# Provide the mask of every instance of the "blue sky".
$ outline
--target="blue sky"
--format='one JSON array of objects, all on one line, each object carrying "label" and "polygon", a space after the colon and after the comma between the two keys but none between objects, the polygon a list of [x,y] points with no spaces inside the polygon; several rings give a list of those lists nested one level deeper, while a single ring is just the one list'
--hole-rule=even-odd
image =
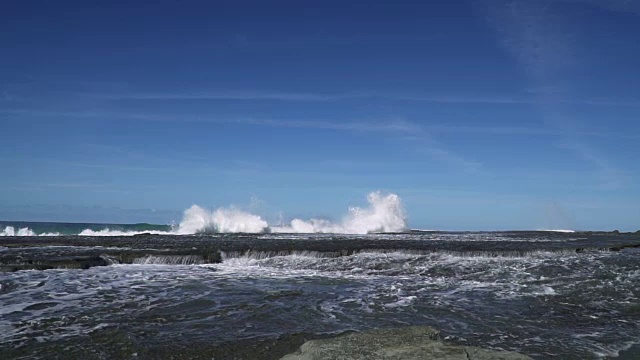
[{"label": "blue sky", "polygon": [[531,229],[554,228],[640,230],[640,70],[640,2],[625,1],[569,0],[565,1],[487,1],[446,2],[164,1],[157,2],[7,1],[0,16],[0,169],[0,219],[36,221],[167,222],[179,220],[181,211],[194,203],[211,208],[234,205],[269,218],[318,217],[340,218],[349,205],[363,205],[367,192],[381,190],[397,193],[404,201],[411,227],[437,229]]}]

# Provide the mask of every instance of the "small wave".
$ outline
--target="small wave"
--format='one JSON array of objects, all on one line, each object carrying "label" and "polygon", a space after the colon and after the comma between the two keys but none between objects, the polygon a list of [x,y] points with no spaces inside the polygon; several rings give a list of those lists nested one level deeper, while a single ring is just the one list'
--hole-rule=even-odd
[{"label": "small wave", "polygon": [[98,230],[86,229],[84,230],[77,235],[82,236],[131,236],[144,234],[163,235],[169,235],[173,234],[172,232],[160,231],[131,231],[111,230],[108,228],[102,230]]},{"label": "small wave", "polygon": [[544,230],[539,230],[537,231],[548,232],[566,233],[573,233],[577,232],[573,230],[557,229],[542,229]]},{"label": "small wave", "polygon": [[193,265],[206,263],[203,257],[199,255],[149,255],[141,258],[134,259],[133,264],[148,265]]}]

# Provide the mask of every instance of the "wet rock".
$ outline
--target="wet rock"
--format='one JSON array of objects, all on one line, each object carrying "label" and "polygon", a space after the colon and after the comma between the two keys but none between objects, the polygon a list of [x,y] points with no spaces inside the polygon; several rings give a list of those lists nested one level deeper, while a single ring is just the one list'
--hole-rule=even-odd
[{"label": "wet rock", "polygon": [[[526,256],[537,251],[550,251],[554,252],[573,251],[579,253],[604,250],[619,251],[628,248],[640,247],[640,234],[625,233],[614,236],[605,232],[592,233],[574,240],[575,234],[522,232],[516,234],[506,233],[495,233],[500,236],[505,235],[528,239],[528,241],[511,241],[477,240],[466,242],[450,241],[434,238],[428,241],[414,237],[395,237],[391,240],[385,238],[336,235],[307,238],[285,237],[263,238],[265,235],[229,234],[218,234],[214,236],[147,235],[115,237],[65,236],[53,237],[5,237],[0,242],[0,271],[39,270],[58,268],[85,268],[115,264],[129,264],[139,262],[141,258],[197,257],[197,261],[168,261],[164,263],[183,264],[187,263],[210,264],[220,263],[225,258],[243,256],[259,259],[276,256],[307,255],[318,257],[335,257],[355,255],[364,252],[386,252],[403,251],[418,254],[429,254],[437,252],[453,253],[465,256]],[[541,236],[545,237],[546,241],[538,241]]]},{"label": "wet rock", "polygon": [[439,332],[431,327],[411,326],[400,328],[380,329],[362,333],[351,333],[328,339],[312,340],[305,343],[294,353],[285,356],[280,360],[351,359],[409,360],[416,359],[451,360],[531,360],[531,358],[517,353],[487,350],[476,347],[455,345],[446,343],[440,340]]},{"label": "wet rock", "polygon": [[60,269],[86,269],[97,266],[106,266],[110,264],[104,257],[98,256],[62,256],[54,258],[41,260],[43,259],[34,260],[18,257],[8,260],[3,258],[0,262],[0,272],[13,272],[23,270],[37,270]]}]

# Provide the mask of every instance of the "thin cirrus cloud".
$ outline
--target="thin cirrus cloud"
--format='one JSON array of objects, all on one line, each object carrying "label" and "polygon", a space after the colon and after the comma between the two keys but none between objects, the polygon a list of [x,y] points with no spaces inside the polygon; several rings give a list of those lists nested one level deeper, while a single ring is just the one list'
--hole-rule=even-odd
[{"label": "thin cirrus cloud", "polygon": [[[579,45],[575,36],[577,25],[550,9],[554,2],[541,2],[516,0],[508,2],[485,1],[486,9],[486,20],[495,31],[499,42],[521,66],[535,89],[556,88],[558,83],[565,83],[569,80],[563,73],[574,65],[579,64],[583,66],[585,60],[575,55]],[[549,94],[543,92],[535,94],[537,106],[541,112],[543,122],[564,137],[559,147],[571,152],[577,157],[590,164],[600,175],[603,187],[614,189],[622,187],[625,181],[622,171],[615,168],[604,154],[593,147],[585,138],[595,134],[579,131],[580,124],[573,116],[559,106],[564,102],[554,102],[553,98],[569,98],[576,97],[568,89],[559,93]],[[586,104],[601,105],[629,105],[627,100],[619,102],[603,99],[587,100]]]},{"label": "thin cirrus cloud", "polygon": [[426,123],[396,119],[386,119],[361,121],[321,120],[289,120],[262,118],[215,118],[203,116],[174,116],[160,115],[148,113],[122,112],[78,111],[62,111],[19,109],[11,109],[9,110],[0,110],[0,113],[16,116],[37,117],[55,117],[85,119],[117,119],[156,122],[206,122],[275,127],[304,128],[324,130],[333,130],[359,132],[379,132],[415,134],[422,132],[432,134],[469,134],[503,136],[527,136],[562,137],[573,134],[583,137],[604,138],[628,140],[640,139],[640,134],[608,132],[594,130],[569,130],[565,128],[538,126],[481,126],[459,125],[430,125],[434,122]]},{"label": "thin cirrus cloud", "polygon": [[568,135],[573,134],[583,137],[604,138],[630,140],[640,139],[640,135],[634,134],[606,132],[591,130],[563,130],[555,128],[541,126],[537,127],[501,126],[459,126],[435,125],[426,127],[426,129],[431,133],[473,134],[479,135],[512,136],[535,136],[558,137],[564,137]]},{"label": "thin cirrus cloud", "polygon": [[[505,105],[532,104],[563,104],[613,106],[640,107],[640,100],[632,98],[622,99],[593,98],[547,97],[541,97],[540,93],[519,95],[496,94],[492,95],[478,94],[444,94],[422,93],[387,93],[371,91],[364,92],[360,91],[336,93],[290,92],[266,91],[213,91],[209,92],[137,93],[105,94],[81,94],[87,96],[107,100],[140,100],[144,101],[165,100],[193,100],[214,101],[221,100],[244,101],[270,101],[293,102],[329,102],[353,100],[375,100],[400,101],[451,104],[501,104]],[[523,59],[537,59],[534,61],[543,61],[541,54],[523,54]],[[528,64],[530,69],[538,69],[538,64]],[[521,49],[515,51],[520,54]]]},{"label": "thin cirrus cloud", "polygon": [[[451,167],[465,171],[477,173],[483,167],[480,162],[468,160],[448,149],[432,138],[425,127],[417,123],[399,119],[387,119],[375,121],[340,121],[318,120],[286,120],[255,118],[219,118],[197,117],[177,117],[162,115],[138,113],[58,112],[36,111],[31,115],[44,116],[87,118],[116,118],[140,121],[183,121],[221,123],[287,128],[303,128],[323,130],[331,130],[355,133],[382,133],[400,139],[408,141],[412,150],[447,164]],[[30,115],[30,110],[8,111],[8,113],[16,115]]]},{"label": "thin cirrus cloud", "polygon": [[307,120],[280,120],[252,118],[246,118],[227,121],[240,124],[266,126],[275,127],[308,128],[327,130],[336,130],[362,132],[383,132],[408,133],[420,131],[421,127],[417,124],[402,120],[369,121],[365,122],[343,122],[329,121]]},{"label": "thin cirrus cloud", "polygon": [[640,15],[640,3],[636,1],[632,0],[614,0],[610,1],[598,0],[557,0],[558,2],[571,3],[575,3],[587,5],[599,8],[605,10],[614,12],[618,12],[627,14],[631,14]]},{"label": "thin cirrus cloud", "polygon": [[249,100],[301,101],[303,102],[332,101],[369,97],[370,95],[362,93],[353,93],[331,94],[296,92],[253,91],[214,91],[210,92],[195,92],[173,93],[133,93],[98,95],[92,95],[99,98],[118,100]]},{"label": "thin cirrus cloud", "polygon": [[381,122],[350,122],[344,123],[324,121],[291,121],[260,119],[235,120],[235,122],[245,124],[280,127],[288,127],[324,129],[354,132],[382,132],[394,135],[408,143],[415,152],[426,155],[432,158],[445,163],[452,167],[466,172],[477,173],[482,169],[482,163],[475,161],[469,160],[447,149],[432,138],[426,129],[418,124],[403,120],[393,120]]}]

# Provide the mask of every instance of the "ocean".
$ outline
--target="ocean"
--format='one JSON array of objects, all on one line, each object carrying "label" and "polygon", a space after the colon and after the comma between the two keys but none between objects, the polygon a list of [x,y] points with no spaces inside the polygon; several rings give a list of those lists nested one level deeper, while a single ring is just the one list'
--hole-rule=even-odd
[{"label": "ocean", "polygon": [[130,358],[277,359],[292,352],[307,340],[333,336],[344,332],[413,325],[428,325],[440,330],[445,340],[457,344],[516,351],[536,359],[559,359],[640,358],[640,235],[624,233],[566,232],[437,232],[411,231],[373,234],[235,233],[177,234],[177,228],[136,225],[2,223],[4,234],[0,243],[0,358],[50,359],[55,358],[95,359]]}]

